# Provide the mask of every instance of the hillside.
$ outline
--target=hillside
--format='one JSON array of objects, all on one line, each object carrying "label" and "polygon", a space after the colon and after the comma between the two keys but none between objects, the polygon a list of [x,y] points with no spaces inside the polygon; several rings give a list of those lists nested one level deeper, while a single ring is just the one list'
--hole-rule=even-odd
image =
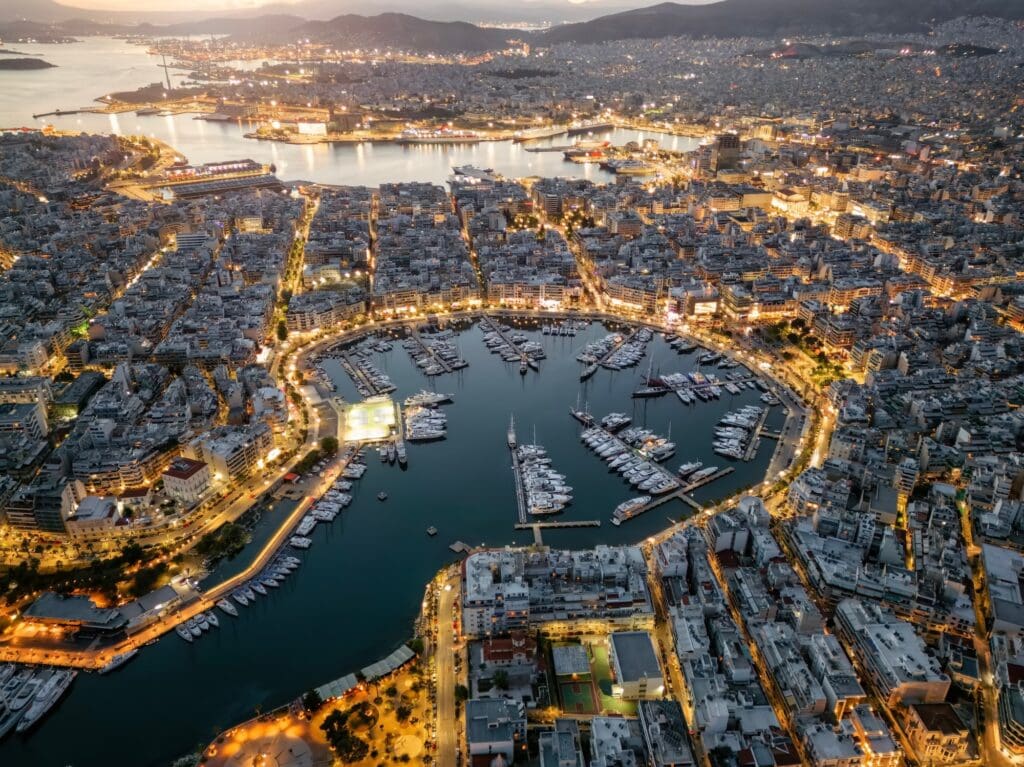
[{"label": "hillside", "polygon": [[589,43],[635,38],[649,39],[677,36],[724,38],[742,36],[760,37],[803,36],[818,34],[853,35],[872,33],[900,33],[924,31],[930,21],[944,21],[961,16],[982,15],[1010,18],[1024,18],[1024,4],[1016,0],[918,0],[914,2],[894,2],[890,0],[724,0],[708,5],[682,5],[671,2],[601,17],[588,22],[564,25],[550,30],[542,36],[545,41]]},{"label": "hillside", "polygon": [[516,35],[506,30],[479,27],[465,22],[445,22],[431,21],[404,14],[386,13],[370,17],[349,14],[337,17],[326,22],[310,22],[289,31],[295,35],[318,41],[330,43],[342,48],[363,48],[385,47],[442,53],[483,51],[502,47],[507,39]]}]

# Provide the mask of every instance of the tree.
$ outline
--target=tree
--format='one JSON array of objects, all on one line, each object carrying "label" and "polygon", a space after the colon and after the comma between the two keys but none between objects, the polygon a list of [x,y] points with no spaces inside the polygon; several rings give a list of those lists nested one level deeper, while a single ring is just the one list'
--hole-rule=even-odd
[{"label": "tree", "polygon": [[302,706],[309,712],[316,711],[323,703],[322,698],[316,690],[309,690],[302,698]]},{"label": "tree", "polygon": [[398,687],[394,684],[390,684],[385,690],[385,694],[389,697],[393,697],[397,696],[398,692]]},{"label": "tree", "polygon": [[288,336],[288,329],[285,320],[280,320],[277,325],[276,332],[277,339],[282,342],[286,340]]},{"label": "tree", "polygon": [[321,439],[319,445],[321,454],[328,456],[332,456],[337,453],[339,445],[338,439],[336,437],[328,436]]},{"label": "tree", "polygon": [[467,700],[469,697],[469,692],[468,688],[464,685],[460,684],[455,684],[455,698],[457,702],[461,702]]},{"label": "tree", "polygon": [[408,720],[411,715],[412,711],[411,707],[403,702],[396,709],[395,714],[397,721],[404,722]]},{"label": "tree", "polygon": [[493,681],[496,687],[501,690],[507,690],[509,685],[509,679],[507,671],[500,669],[493,674]]},{"label": "tree", "polygon": [[424,649],[424,640],[420,637],[415,637],[408,642],[407,645],[412,651],[418,655],[422,654]]},{"label": "tree", "polygon": [[352,733],[348,728],[347,723],[349,713],[333,710],[325,719],[321,726],[329,743],[341,761],[347,763],[361,761],[369,752],[369,747],[367,743]]}]

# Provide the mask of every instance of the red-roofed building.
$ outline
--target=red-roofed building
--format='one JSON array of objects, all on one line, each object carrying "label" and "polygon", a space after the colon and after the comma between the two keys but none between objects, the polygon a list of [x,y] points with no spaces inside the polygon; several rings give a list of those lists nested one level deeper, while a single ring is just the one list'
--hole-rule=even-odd
[{"label": "red-roofed building", "polygon": [[533,637],[521,632],[514,632],[510,637],[487,638],[482,641],[482,659],[486,664],[498,666],[523,665],[532,665],[536,663],[537,647],[536,641]]},{"label": "red-roofed building", "polygon": [[211,475],[209,467],[205,462],[177,456],[163,473],[164,488],[170,497],[190,507],[198,503],[209,489],[211,482]]}]

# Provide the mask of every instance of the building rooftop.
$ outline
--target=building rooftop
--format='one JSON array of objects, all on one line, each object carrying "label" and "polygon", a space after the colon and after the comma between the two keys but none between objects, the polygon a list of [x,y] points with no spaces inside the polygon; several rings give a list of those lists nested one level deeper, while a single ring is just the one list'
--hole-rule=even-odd
[{"label": "building rooftop", "polygon": [[661,678],[662,673],[650,634],[642,631],[620,632],[611,634],[610,639],[614,649],[617,660],[618,670],[621,676],[620,682],[639,680],[645,678]]}]

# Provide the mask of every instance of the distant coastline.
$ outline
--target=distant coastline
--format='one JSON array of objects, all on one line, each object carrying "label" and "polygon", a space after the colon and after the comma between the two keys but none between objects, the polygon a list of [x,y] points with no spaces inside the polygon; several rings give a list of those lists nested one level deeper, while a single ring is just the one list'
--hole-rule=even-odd
[{"label": "distant coastline", "polygon": [[0,70],[36,70],[56,67],[57,66],[44,60],[36,58],[18,58],[16,59],[0,59]]}]

